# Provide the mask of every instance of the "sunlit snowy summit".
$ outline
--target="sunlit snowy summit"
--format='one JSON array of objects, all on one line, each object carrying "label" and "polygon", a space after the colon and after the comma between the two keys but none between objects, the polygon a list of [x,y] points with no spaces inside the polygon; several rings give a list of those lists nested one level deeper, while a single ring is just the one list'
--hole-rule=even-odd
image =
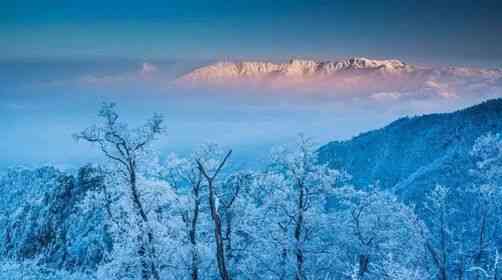
[{"label": "sunlit snowy summit", "polygon": [[285,63],[278,63],[254,61],[228,62],[220,62],[199,68],[181,77],[181,80],[197,82],[204,81],[209,82],[236,79],[271,79],[283,77],[294,78],[310,78],[327,77],[348,71],[359,70],[366,70],[393,73],[391,72],[411,71],[415,68],[398,60],[374,60],[362,57],[355,57],[350,59],[334,62],[296,59],[292,59]]},{"label": "sunlit snowy summit", "polygon": [[296,59],[292,59],[285,63],[274,63],[266,61],[223,61],[201,67],[183,75],[176,80],[177,85],[201,87],[228,87],[255,86],[270,89],[292,89],[300,91],[322,91],[333,96],[340,96],[347,94],[357,97],[367,97],[379,101],[436,97],[441,98],[452,98],[477,95],[496,96],[502,92],[502,70],[470,67],[413,65],[394,59],[379,60],[361,57],[355,57],[333,62]]}]

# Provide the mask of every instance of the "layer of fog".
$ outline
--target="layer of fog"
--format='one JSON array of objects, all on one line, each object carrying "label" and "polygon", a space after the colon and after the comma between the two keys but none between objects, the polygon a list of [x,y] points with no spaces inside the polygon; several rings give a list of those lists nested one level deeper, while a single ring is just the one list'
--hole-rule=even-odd
[{"label": "layer of fog", "polygon": [[354,97],[332,98],[333,94],[314,93],[298,95],[286,90],[269,91],[255,88],[209,89],[202,88],[190,89],[172,86],[170,82],[181,72],[191,68],[185,63],[148,64],[133,62],[122,65],[77,67],[70,67],[55,63],[47,67],[46,71],[34,71],[33,64],[18,66],[17,74],[12,74],[4,63],[1,69],[5,86],[0,89],[0,113],[2,117],[0,128],[4,135],[0,142],[1,166],[53,164],[64,167],[72,167],[89,162],[102,160],[99,155],[90,145],[75,142],[71,135],[98,121],[97,110],[102,102],[116,102],[122,117],[133,125],[138,124],[155,112],[163,114],[166,120],[167,134],[158,144],[164,155],[172,152],[187,153],[197,145],[206,142],[216,142],[234,149],[235,159],[244,164],[251,165],[264,159],[274,145],[290,142],[299,132],[312,137],[317,143],[322,144],[335,140],[347,139],[362,132],[381,127],[401,116],[450,111],[474,104],[489,97],[479,95],[460,98],[383,99],[362,99]]}]

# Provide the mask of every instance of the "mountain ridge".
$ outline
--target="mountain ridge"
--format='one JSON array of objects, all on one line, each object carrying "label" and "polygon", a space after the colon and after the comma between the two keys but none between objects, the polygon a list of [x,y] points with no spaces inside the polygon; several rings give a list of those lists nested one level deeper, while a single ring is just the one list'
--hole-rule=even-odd
[{"label": "mountain ridge", "polygon": [[302,59],[291,59],[286,63],[275,63],[264,61],[240,61],[236,62],[228,61],[222,61],[195,69],[179,78],[182,81],[209,81],[216,78],[253,78],[271,75],[301,76],[324,75],[330,75],[344,71],[351,70],[378,70],[391,72],[396,71],[411,70],[416,67],[407,64],[396,59],[381,60],[369,59],[365,57],[352,57],[348,59],[339,61],[322,61]]},{"label": "mountain ridge", "polygon": [[437,98],[444,99],[462,97],[474,97],[480,100],[502,96],[502,68],[489,69],[470,67],[440,66],[424,66],[408,64],[400,60],[394,59],[379,60],[362,57],[354,57],[334,62],[312,60],[292,59],[285,63],[274,63],[266,61],[222,61],[198,68],[177,78],[173,84],[185,87],[203,87],[234,88],[240,90],[249,86],[264,89],[283,89],[296,92],[316,92],[336,98],[344,98],[348,96],[382,102],[387,102],[401,100],[422,100],[426,98]]},{"label": "mountain ridge", "polygon": [[274,63],[269,61],[251,60],[228,60],[218,61],[211,64],[195,68],[195,69],[178,77],[178,81],[193,81],[208,80],[216,78],[251,78],[258,77],[262,75],[279,75],[281,74],[294,76],[311,75],[330,75],[339,73],[345,71],[354,70],[379,71],[388,73],[422,71],[439,71],[443,74],[448,74],[462,76],[485,75],[493,75],[497,76],[502,74],[502,68],[488,68],[457,66],[421,66],[406,63],[398,59],[372,59],[365,57],[351,57],[346,59],[334,61],[292,58],[285,63]]},{"label": "mountain ridge", "polygon": [[476,180],[470,173],[475,164],[469,153],[475,141],[478,137],[490,132],[495,133],[502,131],[502,99],[494,99],[450,113],[441,113],[412,117],[401,118],[382,128],[366,132],[345,141],[334,141],[322,146],[319,150],[321,161],[326,162],[331,166],[344,169],[353,176],[352,184],[365,188],[374,185],[387,189],[392,189],[405,199],[410,200],[422,197],[438,184],[443,184],[449,187],[458,188],[467,187]]}]

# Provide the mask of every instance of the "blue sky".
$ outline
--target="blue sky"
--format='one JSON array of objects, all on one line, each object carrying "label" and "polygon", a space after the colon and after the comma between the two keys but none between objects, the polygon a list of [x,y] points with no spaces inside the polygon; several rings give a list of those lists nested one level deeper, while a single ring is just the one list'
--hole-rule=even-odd
[{"label": "blue sky", "polygon": [[242,58],[285,59],[292,56],[326,59],[340,58],[348,56],[396,57],[410,62],[432,64],[458,64],[494,67],[500,66],[502,58],[502,31],[502,5],[494,1],[416,1],[412,0],[366,1],[300,1],[229,0],[169,1],[99,1],[95,0],[79,1],[68,0],[36,1],[6,1],[0,2],[0,52],[3,58],[62,58],[115,57],[141,59],[207,59]]}]

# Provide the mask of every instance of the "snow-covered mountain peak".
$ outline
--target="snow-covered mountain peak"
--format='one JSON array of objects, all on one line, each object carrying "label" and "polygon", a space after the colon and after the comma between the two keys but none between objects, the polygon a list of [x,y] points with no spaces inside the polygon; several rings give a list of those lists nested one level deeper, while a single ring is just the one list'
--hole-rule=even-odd
[{"label": "snow-covered mountain peak", "polygon": [[291,59],[286,63],[277,63],[257,61],[221,62],[199,68],[183,76],[181,80],[194,82],[201,81],[212,82],[210,81],[221,82],[226,79],[235,80],[235,79],[266,78],[288,77],[307,78],[325,77],[327,75],[334,75],[339,72],[350,70],[364,70],[373,71],[378,70],[388,72],[394,72],[408,69],[408,65],[398,60],[374,60],[362,57],[354,57],[344,60],[335,62],[298,59]]},{"label": "snow-covered mountain peak", "polygon": [[372,98],[382,100],[405,98],[429,96],[437,96],[441,98],[453,98],[459,96],[465,91],[474,90],[480,94],[492,95],[499,92],[502,87],[502,69],[486,69],[467,67],[449,67],[417,66],[408,64],[396,59],[377,60],[364,57],[352,57],[347,59],[333,62],[301,59],[292,59],[284,63],[277,63],[262,61],[220,62],[196,69],[177,80],[183,85],[237,87],[243,86],[243,82],[248,86],[256,86],[268,89],[281,89],[331,92],[337,95],[349,94],[354,95],[366,94]]}]

